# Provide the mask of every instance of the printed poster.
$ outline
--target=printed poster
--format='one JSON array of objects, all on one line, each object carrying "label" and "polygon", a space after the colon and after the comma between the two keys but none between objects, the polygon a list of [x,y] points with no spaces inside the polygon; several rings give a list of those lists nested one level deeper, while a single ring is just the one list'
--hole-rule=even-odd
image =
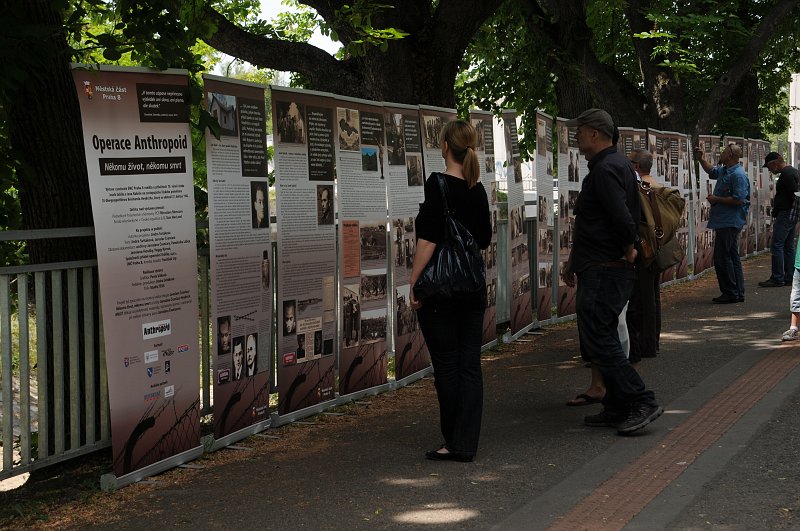
[{"label": "printed poster", "polygon": [[[510,289],[509,293],[511,330],[513,335],[533,323],[530,275],[530,266],[527,258],[529,250],[525,217],[525,204],[521,157],[518,140],[517,125],[517,113],[513,109],[502,112],[504,139],[505,158],[507,162],[506,171],[508,202],[509,247],[507,251],[507,261],[510,273]],[[539,201],[543,197],[541,189],[539,191]],[[512,259],[516,253],[517,259]],[[552,184],[550,196],[552,198]],[[526,259],[519,259],[522,255]]]},{"label": "printed poster", "polygon": [[486,268],[486,284],[487,306],[484,316],[482,345],[487,346],[497,341],[497,221],[498,217],[497,198],[497,183],[495,171],[493,114],[479,110],[470,110],[470,122],[476,129],[478,138],[476,152],[478,156],[481,168],[481,174],[480,181],[483,185],[487,193],[491,218],[492,236],[490,245],[482,252]]},{"label": "printed poster", "polygon": [[[344,395],[387,383],[388,360],[387,339],[388,300],[387,197],[386,189],[388,160],[385,155],[386,147],[383,107],[369,102],[347,98],[336,98],[336,117],[338,140],[336,144],[336,158],[338,181],[338,206],[340,229],[340,328],[339,393]],[[415,176],[415,182],[423,182]]]},{"label": "printed poster", "polygon": [[390,234],[394,301],[393,308],[395,367],[395,380],[401,380],[430,366],[430,357],[419,326],[416,312],[410,307],[410,278],[416,243],[415,221],[420,205],[424,200],[424,172],[423,168],[420,121],[418,107],[386,103],[384,107],[384,119],[386,135],[386,148],[384,158],[385,172],[388,189],[388,206],[390,221]]},{"label": "printed poster", "polygon": [[266,112],[263,86],[209,75],[204,77],[206,110],[220,123],[220,135],[217,139],[210,130],[206,129],[206,162],[207,166],[212,306],[212,357],[214,396],[214,436],[218,439],[268,418],[272,343],[271,338],[273,296],[271,274],[271,240],[266,135]]},{"label": "printed poster", "polygon": [[119,477],[178,455],[178,463],[200,454],[197,268],[191,144],[189,127],[188,78],[185,71],[158,72],[148,70],[103,67],[99,70],[77,67],[72,71],[80,106],[96,238],[111,415],[114,474]]},{"label": "printed poster", "polygon": [[[552,316],[552,301],[554,273],[553,269],[554,241],[554,208],[552,203],[554,196],[554,181],[552,139],[552,133],[553,121],[551,117],[541,112],[536,112],[536,143],[535,172],[536,188],[538,196],[537,225],[536,241],[537,245],[536,259],[537,295],[536,299],[537,319],[546,320]],[[519,244],[513,246],[511,260],[513,270],[516,262],[521,260],[519,249],[524,248],[527,257],[527,242],[521,248]]]},{"label": "printed poster", "polygon": [[[774,181],[774,177],[767,168],[759,167],[758,182],[755,190],[758,195],[758,205],[757,209],[759,221],[758,242],[757,249],[760,251],[769,250],[771,242],[772,228],[771,204],[774,197],[774,186],[770,187]],[[759,160],[762,161],[758,166],[763,166],[763,161],[771,148],[769,141],[759,141]]]},{"label": "printed poster", "polygon": [[567,127],[565,118],[557,118],[558,150],[559,232],[559,257],[557,316],[565,316],[574,314],[576,310],[575,302],[576,292],[575,286],[569,287],[563,282],[561,274],[565,268],[571,252],[574,236],[575,215],[574,211],[582,180],[588,172],[588,163],[579,151],[576,136],[577,127]]},{"label": "printed poster", "polygon": [[[696,275],[713,266],[714,231],[707,228],[710,212],[710,205],[707,200],[708,195],[713,194],[714,181],[710,179],[708,174],[698,163],[699,173],[699,194],[696,206],[695,248],[694,267],[694,274]],[[699,147],[702,151],[705,159],[712,167],[718,165],[720,153],[720,136],[700,135],[698,139]]]},{"label": "printed poster", "polygon": [[422,133],[423,160],[424,166],[424,174],[426,177],[435,172],[444,172],[446,165],[441,151],[440,136],[443,126],[448,122],[456,119],[456,113],[454,109],[439,108],[420,105],[419,110],[420,122]]},{"label": "printed poster", "polygon": [[335,364],[334,345],[336,330],[336,289],[335,174],[334,170],[336,143],[341,142],[354,142],[353,134],[339,127],[334,100],[325,94],[272,86],[273,120],[278,229],[277,262],[277,302],[278,322],[277,345],[278,413],[282,415],[334,399]]},{"label": "printed poster", "polygon": [[[658,183],[668,187],[679,188],[679,151],[678,134],[660,131],[653,129],[648,129],[648,148],[653,156],[653,167],[650,174]],[[670,267],[661,273],[661,283],[672,281],[675,277],[676,267]]]},{"label": "printed poster", "polygon": [[677,147],[673,154],[675,164],[677,168],[677,179],[680,192],[685,201],[685,206],[676,235],[680,245],[684,252],[684,258],[674,267],[677,280],[688,276],[689,251],[689,230],[690,214],[694,192],[694,181],[691,169],[693,165],[693,151],[690,145],[690,139],[686,134],[672,133],[673,142]]}]

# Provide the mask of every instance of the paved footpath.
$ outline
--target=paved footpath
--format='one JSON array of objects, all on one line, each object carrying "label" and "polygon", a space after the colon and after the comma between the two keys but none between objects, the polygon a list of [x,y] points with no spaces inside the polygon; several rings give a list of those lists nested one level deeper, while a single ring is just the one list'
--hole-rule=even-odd
[{"label": "paved footpath", "polygon": [[568,408],[563,402],[586,389],[590,372],[580,363],[574,322],[551,327],[503,349],[485,354],[484,369],[486,396],[480,453],[474,463],[433,462],[422,459],[423,452],[438,446],[437,409],[432,379],[338,410],[339,415],[321,415],[304,423],[279,428],[238,443],[245,450],[224,450],[200,459],[201,470],[179,470],[98,498],[95,509],[78,522],[65,514],[52,517],[52,526],[134,529],[160,527],[215,529],[635,529],[800,529],[797,463],[800,458],[800,342],[781,344],[780,335],[788,326],[788,288],[758,288],[757,282],[770,276],[768,255],[745,261],[746,303],[716,306],[709,301],[718,294],[713,272],[693,282],[671,286],[663,292],[664,322],[660,357],[643,362],[642,375],[667,412],[654,423],[634,436],[619,437],[613,429],[584,427],[582,417],[599,411],[599,406]]}]

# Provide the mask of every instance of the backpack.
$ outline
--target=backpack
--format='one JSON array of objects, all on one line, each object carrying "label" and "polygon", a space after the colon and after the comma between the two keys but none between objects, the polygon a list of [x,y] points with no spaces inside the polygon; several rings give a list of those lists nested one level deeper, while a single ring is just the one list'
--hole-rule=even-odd
[{"label": "backpack", "polygon": [[641,216],[639,227],[641,264],[646,267],[655,263],[658,270],[664,270],[680,262],[686,254],[675,237],[682,217],[686,202],[678,189],[658,185],[652,186],[647,181],[641,181],[639,185]]}]

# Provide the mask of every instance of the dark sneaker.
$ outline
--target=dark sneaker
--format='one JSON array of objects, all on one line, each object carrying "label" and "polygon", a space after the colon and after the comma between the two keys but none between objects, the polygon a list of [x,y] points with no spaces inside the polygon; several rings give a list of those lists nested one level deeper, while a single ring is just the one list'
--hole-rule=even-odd
[{"label": "dark sneaker", "polygon": [[635,404],[630,413],[624,421],[616,425],[619,434],[628,434],[643,428],[660,416],[663,412],[663,408],[657,405],[653,406],[642,404]]},{"label": "dark sneaker", "polygon": [[599,414],[584,416],[584,424],[591,427],[616,427],[621,422],[625,420],[625,415],[615,413],[611,413],[606,410],[602,410]]},{"label": "dark sneaker", "polygon": [[782,287],[787,284],[780,282],[782,283],[777,282],[771,278],[766,281],[759,282],[758,285],[761,287]]},{"label": "dark sneaker", "polygon": [[712,299],[712,302],[719,304],[727,304],[731,303],[744,302],[744,299],[739,299],[738,297],[724,294],[719,296]]}]

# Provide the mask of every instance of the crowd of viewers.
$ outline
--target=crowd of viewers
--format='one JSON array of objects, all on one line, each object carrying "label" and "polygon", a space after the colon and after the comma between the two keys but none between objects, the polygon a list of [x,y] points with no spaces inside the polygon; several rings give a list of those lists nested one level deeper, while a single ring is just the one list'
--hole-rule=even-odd
[{"label": "crowd of viewers", "polygon": [[[647,387],[639,371],[641,360],[659,354],[661,329],[660,270],[655,261],[645,262],[642,255],[640,187],[648,191],[662,186],[650,174],[654,157],[645,149],[634,149],[627,157],[616,148],[619,134],[611,116],[602,109],[589,109],[566,123],[575,129],[578,148],[588,162],[589,173],[584,177],[574,206],[575,220],[570,255],[560,274],[565,285],[576,288],[576,316],[581,357],[592,370],[588,389],[566,403],[570,406],[602,404],[601,412],[583,418],[586,426],[615,428],[622,436],[642,429],[664,413],[652,390]],[[427,459],[471,461],[477,452],[482,406],[482,378],[479,360],[480,332],[486,300],[481,298],[429,302],[416,300],[412,289],[409,306],[418,312],[422,331],[431,352],[444,444],[426,454]],[[707,198],[707,227],[714,231],[714,263],[720,294],[711,301],[717,304],[742,303],[746,298],[738,242],[750,205],[750,183],[740,162],[743,146],[731,142],[722,148],[718,165],[709,163],[699,148],[694,151],[696,159],[715,185]],[[796,218],[791,214],[796,196],[800,196],[800,172],[786,164],[780,153],[771,152],[765,156],[764,167],[779,176],[773,210],[772,265],[771,277],[758,285],[765,288],[792,286],[790,298],[791,326],[782,336],[783,342],[800,338],[800,253],[794,244]],[[457,192],[449,210],[473,232],[480,248],[488,246],[486,192],[475,176],[475,134],[469,123],[457,121],[442,130],[441,146],[447,167],[444,173],[448,186]],[[418,244],[411,277],[412,286],[444,237],[437,173],[432,174],[425,184],[425,199],[417,218]]]}]

